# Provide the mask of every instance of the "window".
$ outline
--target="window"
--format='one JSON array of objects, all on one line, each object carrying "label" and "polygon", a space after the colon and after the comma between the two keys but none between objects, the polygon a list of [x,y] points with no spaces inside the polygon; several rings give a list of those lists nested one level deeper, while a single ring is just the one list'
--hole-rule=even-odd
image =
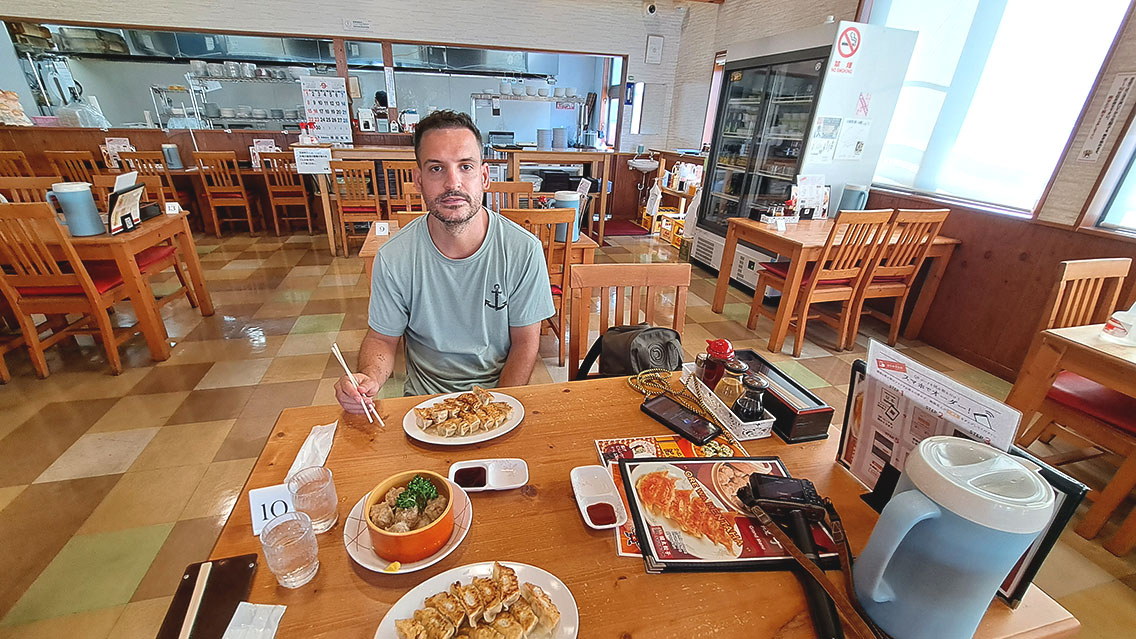
[{"label": "window", "polygon": [[1072,10],[1066,0],[957,0],[953,2],[927,2],[923,0],[875,1],[868,22],[920,33],[875,174],[875,182],[933,194],[942,194],[1024,210],[1032,210],[1050,178],[1129,4],[1129,0],[1088,0]]},{"label": "window", "polygon": [[1103,228],[1130,233],[1136,233],[1136,169],[1136,129],[1130,128],[1123,139],[1119,141],[1112,161],[1102,178],[1088,209],[1087,224],[1092,224],[1092,220],[1096,220],[1096,225]]}]

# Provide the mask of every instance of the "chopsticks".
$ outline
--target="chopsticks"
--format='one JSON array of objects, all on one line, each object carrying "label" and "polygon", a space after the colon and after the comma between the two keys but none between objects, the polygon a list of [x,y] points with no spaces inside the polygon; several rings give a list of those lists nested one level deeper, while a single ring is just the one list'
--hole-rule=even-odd
[{"label": "chopsticks", "polygon": [[[337,344],[333,342],[332,349],[333,353],[353,385],[362,397],[362,392],[353,374],[347,365]],[[373,423],[376,419],[381,427],[385,429],[385,424],[379,415],[375,406],[369,403],[363,399],[361,403],[369,423]],[[374,419],[371,416],[373,411]]]},{"label": "chopsticks", "polygon": [[212,567],[212,562],[206,561],[200,565],[199,571],[183,623],[179,632],[178,639],[189,639],[198,614],[204,593]]}]

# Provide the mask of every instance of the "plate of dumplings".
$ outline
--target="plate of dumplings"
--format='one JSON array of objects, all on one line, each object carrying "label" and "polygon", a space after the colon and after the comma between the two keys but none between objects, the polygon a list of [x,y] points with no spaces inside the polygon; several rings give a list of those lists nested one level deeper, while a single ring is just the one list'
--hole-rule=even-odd
[{"label": "plate of dumplings", "polygon": [[437,575],[409,591],[390,608],[375,633],[375,639],[554,639],[576,639],[579,619],[576,603],[567,586],[551,573],[530,565],[512,562],[481,562],[452,569]]},{"label": "plate of dumplings", "polygon": [[425,443],[441,445],[462,445],[483,442],[502,436],[520,424],[524,416],[524,407],[515,397],[475,386],[471,392],[447,394],[423,401],[408,412],[403,419],[403,429],[411,438]]}]

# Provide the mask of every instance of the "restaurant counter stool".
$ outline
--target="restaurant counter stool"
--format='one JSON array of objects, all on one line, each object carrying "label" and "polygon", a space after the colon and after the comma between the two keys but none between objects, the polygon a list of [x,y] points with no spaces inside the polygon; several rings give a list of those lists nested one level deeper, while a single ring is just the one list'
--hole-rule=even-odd
[{"label": "restaurant counter stool", "polygon": [[[1016,444],[1024,449],[1038,439],[1048,443],[1055,437],[1071,440],[1076,449],[1040,458],[1043,462],[1060,465],[1111,454],[1122,460],[1117,471],[1102,492],[1091,491],[1088,497],[1094,503],[1075,531],[1088,540],[1098,535],[1119,505],[1127,498],[1136,484],[1136,399],[1071,372],[1060,372],[1039,409],[1040,415],[1017,439]],[[1045,330],[1102,323],[1114,312],[1124,280],[1130,271],[1132,260],[1128,258],[1065,261],[1059,265],[1058,276],[1050,294],[1039,330],[1025,361],[1029,362],[1040,343],[1040,332]],[[1130,514],[1121,529],[1105,547],[1130,548],[1136,541],[1136,518]],[[1028,424],[1031,416],[1025,415],[1022,424]]]},{"label": "restaurant counter stool", "polygon": [[[796,327],[793,357],[801,356],[807,319],[821,319],[837,328],[837,350],[844,350],[853,313],[852,304],[855,293],[888,236],[888,230],[893,211],[889,209],[859,211],[839,211],[817,261],[806,265],[796,309],[778,308],[776,313],[790,313],[790,325]],[[755,328],[759,314],[775,320],[776,314],[765,309],[762,303],[766,286],[785,291],[790,262],[771,262],[759,264],[761,268],[747,325],[751,330]],[[810,315],[811,306],[815,303],[841,301],[841,312],[835,317],[820,313]]]},{"label": "restaurant counter stool", "polygon": [[13,150],[9,151],[0,151],[0,177],[34,177],[35,175],[23,151]]},{"label": "restaurant counter stool", "polygon": [[44,151],[43,154],[52,168],[54,174],[62,177],[64,181],[92,183],[93,176],[103,173],[93,155],[90,151]]},{"label": "restaurant counter stool", "polygon": [[[598,287],[600,301],[599,332],[601,336],[612,326],[639,324],[643,322],[654,325],[656,317],[656,297],[673,292],[673,306],[670,327],[682,336],[685,324],[685,311],[691,271],[690,263],[649,263],[645,264],[574,264],[570,267],[571,321],[569,332],[569,380],[577,379],[581,362],[588,346],[591,312],[593,305],[591,300],[592,290]],[[615,300],[614,317],[610,317],[613,296]],[[626,301],[628,287],[630,304]]]},{"label": "restaurant counter stool", "polygon": [[362,240],[367,233],[355,233],[355,224],[372,222],[383,219],[376,178],[374,163],[369,161],[353,161],[333,160],[329,163],[332,171],[330,187],[338,206],[339,214],[338,230],[343,248],[348,249],[348,238]]},{"label": "restaurant counter stool", "polygon": [[[255,225],[252,214],[252,204],[244,186],[234,151],[220,151],[216,152],[194,152],[194,156],[204,187],[206,198],[216,237],[221,238],[221,224],[248,224],[250,235],[255,235]],[[233,208],[245,210],[244,219],[237,217],[222,217],[219,211]]]},{"label": "restaurant counter stool", "polygon": [[164,196],[167,201],[177,201],[182,208],[189,209],[189,194],[176,189],[164,155],[161,151],[137,151],[131,152],[123,151],[118,153],[120,160],[122,160],[126,170],[137,171],[140,176],[151,176],[160,178]]},{"label": "restaurant counter stool", "polygon": [[[108,312],[114,304],[128,298],[119,272],[88,268],[81,260],[51,207],[45,203],[0,204],[0,262],[6,267],[0,270],[0,291],[7,300],[17,318],[37,376],[44,379],[49,373],[43,350],[74,334],[93,334],[102,342],[112,371],[116,375],[123,371],[117,347],[137,331],[112,327]],[[55,326],[51,336],[42,340],[32,318],[33,313],[51,316],[81,314],[80,318],[63,326]]]},{"label": "restaurant counter stool", "polygon": [[[852,304],[851,323],[845,345],[850,348],[854,345],[858,333],[861,316],[866,312],[889,323],[888,344],[894,346],[897,342],[905,305],[926,257],[950,212],[949,209],[924,210],[898,209],[893,216],[887,237],[899,236],[894,243],[887,244],[880,250],[879,257],[870,268],[869,274],[862,279]],[[865,300],[895,298],[892,314],[888,315],[872,310],[864,311]]]},{"label": "restaurant counter stool", "polygon": [[[421,197],[411,197],[406,190],[406,184],[413,184],[413,173],[417,168],[417,162],[410,160],[387,160],[380,163],[380,171],[383,178],[383,189],[379,196],[386,202],[386,209],[388,214],[397,211],[413,210],[415,201],[421,203]],[[411,192],[417,194],[416,188]]]},{"label": "restaurant counter stool", "polygon": [[[564,367],[567,348],[567,317],[564,291],[568,289],[573,239],[571,232],[566,232],[565,242],[561,243],[555,241],[557,225],[564,225],[563,228],[570,229],[576,220],[576,209],[502,209],[499,213],[535,235],[541,242],[544,252],[556,314],[545,320],[558,339],[558,366]],[[554,263],[554,247],[558,244],[563,244],[562,261],[558,264]]]},{"label": "restaurant counter stool", "polygon": [[527,204],[527,208],[534,208],[534,199],[533,184],[529,182],[505,182],[491,182],[489,188],[485,190],[486,200],[486,205],[489,209],[499,211],[506,209],[520,209],[522,198]]},{"label": "restaurant counter stool", "polygon": [[[303,176],[297,172],[294,154],[289,152],[261,152],[260,156],[266,183],[275,234],[280,236],[280,222],[284,221],[291,233],[292,222],[305,222],[309,235],[313,233],[312,218]],[[287,216],[289,207],[302,207],[304,216]]]},{"label": "restaurant counter stool", "polygon": [[59,175],[50,177],[0,177],[0,194],[11,202],[19,203],[40,202],[47,202],[46,193],[52,189],[53,184],[64,181]]}]

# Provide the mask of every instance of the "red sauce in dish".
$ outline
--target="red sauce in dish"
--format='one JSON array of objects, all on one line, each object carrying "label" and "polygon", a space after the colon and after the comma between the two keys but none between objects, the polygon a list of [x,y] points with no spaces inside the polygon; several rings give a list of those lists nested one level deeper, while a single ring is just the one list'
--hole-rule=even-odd
[{"label": "red sauce in dish", "polygon": [[474,466],[470,467],[461,468],[455,471],[454,478],[455,483],[464,488],[478,488],[486,486],[487,480],[487,469],[483,466]]},{"label": "red sauce in dish", "polygon": [[587,508],[588,515],[593,524],[600,526],[610,525],[616,523],[616,514],[612,505],[603,502],[590,505]]}]

